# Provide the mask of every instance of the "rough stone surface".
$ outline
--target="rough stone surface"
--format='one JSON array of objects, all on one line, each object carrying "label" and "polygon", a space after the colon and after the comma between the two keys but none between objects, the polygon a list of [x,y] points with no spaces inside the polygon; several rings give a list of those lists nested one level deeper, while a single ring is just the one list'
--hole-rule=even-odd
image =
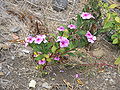
[{"label": "rough stone surface", "polygon": [[54,0],[52,1],[53,7],[54,10],[60,12],[58,11],[62,11],[66,9],[68,4],[68,0]]}]

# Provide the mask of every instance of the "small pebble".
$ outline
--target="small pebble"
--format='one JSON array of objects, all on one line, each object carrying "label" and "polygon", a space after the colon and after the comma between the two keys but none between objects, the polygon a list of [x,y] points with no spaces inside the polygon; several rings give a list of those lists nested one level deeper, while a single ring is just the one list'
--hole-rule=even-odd
[{"label": "small pebble", "polygon": [[60,72],[65,72],[62,70],[60,70]]},{"label": "small pebble", "polygon": [[31,52],[30,51],[25,49],[23,50],[22,51],[22,52],[27,53],[27,54]]},{"label": "small pebble", "polygon": [[13,56],[11,56],[11,59],[14,60],[16,58]]},{"label": "small pebble", "polygon": [[75,78],[79,78],[80,76],[81,75],[77,74],[76,73]]},{"label": "small pebble", "polygon": [[53,81],[56,79],[54,78],[50,79]]},{"label": "small pebble", "polygon": [[4,73],[2,72],[0,72],[0,77],[4,76]]},{"label": "small pebble", "polygon": [[29,87],[34,88],[35,88],[36,82],[35,80],[31,80],[29,84]]}]

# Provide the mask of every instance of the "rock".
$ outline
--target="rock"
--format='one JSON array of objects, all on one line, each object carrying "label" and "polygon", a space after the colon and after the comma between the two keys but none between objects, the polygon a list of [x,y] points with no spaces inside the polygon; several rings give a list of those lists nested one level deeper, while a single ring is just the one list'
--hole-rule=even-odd
[{"label": "rock", "polygon": [[54,78],[50,79],[53,81],[56,79]]},{"label": "rock", "polygon": [[22,28],[18,26],[14,26],[16,27],[13,27],[9,30],[14,33],[15,33],[21,30]]},{"label": "rock", "polygon": [[23,50],[21,51],[27,54],[31,52],[30,51],[26,49]]},{"label": "rock", "polygon": [[2,70],[2,63],[0,63],[0,70]]},{"label": "rock", "polygon": [[67,9],[68,4],[68,0],[52,0],[52,6],[53,4],[52,8],[56,11],[59,12],[64,10]]},{"label": "rock", "polygon": [[4,76],[4,73],[2,72],[0,72],[0,77]]},{"label": "rock", "polygon": [[44,88],[51,89],[52,87],[53,86],[49,86],[47,82],[43,83],[42,86]]},{"label": "rock", "polygon": [[28,54],[32,54],[33,52],[32,48],[28,47],[19,49],[21,52],[22,53]]},{"label": "rock", "polygon": [[34,88],[35,88],[36,84],[36,81],[35,80],[31,80],[29,84],[29,87]]},{"label": "rock", "polygon": [[14,60],[16,58],[13,56],[11,56],[11,59]]}]

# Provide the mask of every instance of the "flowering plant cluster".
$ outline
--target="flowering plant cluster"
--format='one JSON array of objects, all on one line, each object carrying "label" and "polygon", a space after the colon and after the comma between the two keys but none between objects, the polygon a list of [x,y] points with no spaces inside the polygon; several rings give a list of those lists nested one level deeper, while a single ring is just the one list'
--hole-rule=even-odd
[{"label": "flowering plant cluster", "polygon": [[[120,47],[120,18],[118,13],[117,12],[113,12],[116,7],[118,7],[120,6],[116,4],[112,4],[110,5],[107,3],[99,1],[99,4],[98,5],[100,6],[102,11],[104,11],[104,13],[102,13],[102,16],[105,16],[101,19],[103,19],[102,27],[103,26],[101,30],[99,31],[104,32],[108,33],[106,34],[106,38],[105,39],[113,44],[116,44],[116,46]],[[120,64],[120,57],[119,55],[115,62],[116,65]]]},{"label": "flowering plant cluster", "polygon": [[102,13],[103,19],[102,17],[103,21],[102,26],[103,26],[100,31],[101,32],[107,32],[108,34],[107,33],[107,38],[106,39],[111,42],[113,43],[111,44],[116,44],[120,45],[120,36],[119,38],[120,30],[120,25],[119,27],[120,23],[120,18],[118,13],[117,12],[113,12],[112,10],[120,5],[114,4],[109,5],[108,3],[107,3],[99,1],[99,4],[98,4],[101,8],[102,11],[104,11],[104,13]]},{"label": "flowering plant cluster", "polygon": [[76,50],[76,48],[85,46],[86,45],[90,42],[90,43],[94,43],[96,39],[96,37],[89,32],[91,31],[84,30],[84,28],[83,21],[84,23],[87,19],[88,20],[96,18],[91,14],[87,12],[84,12],[80,14],[82,15],[78,15],[77,18],[77,23],[75,24],[72,23],[66,26],[60,26],[57,28],[58,32],[58,34],[57,35],[53,34],[40,35],[32,36],[28,36],[25,40],[25,46],[29,46],[33,48],[34,52],[33,56],[35,60],[37,63],[37,68],[43,68],[43,69],[49,64],[59,63],[62,62],[63,58],[63,56],[68,55],[75,56],[74,53],[70,52]]}]

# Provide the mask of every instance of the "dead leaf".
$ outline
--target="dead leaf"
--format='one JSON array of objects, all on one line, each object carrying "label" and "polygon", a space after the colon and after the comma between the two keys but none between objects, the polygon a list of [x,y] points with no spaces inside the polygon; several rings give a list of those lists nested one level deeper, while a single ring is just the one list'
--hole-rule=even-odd
[{"label": "dead leaf", "polygon": [[98,73],[103,73],[105,70],[104,69],[100,69],[99,68]]},{"label": "dead leaf", "polygon": [[0,77],[4,76],[4,73],[2,72],[0,72]]},{"label": "dead leaf", "polygon": [[84,85],[83,81],[82,81],[79,79],[76,80],[79,85]]},{"label": "dead leaf", "polygon": [[73,87],[70,83],[65,80],[62,81],[67,85],[67,87],[71,90],[72,90],[72,86]]}]

